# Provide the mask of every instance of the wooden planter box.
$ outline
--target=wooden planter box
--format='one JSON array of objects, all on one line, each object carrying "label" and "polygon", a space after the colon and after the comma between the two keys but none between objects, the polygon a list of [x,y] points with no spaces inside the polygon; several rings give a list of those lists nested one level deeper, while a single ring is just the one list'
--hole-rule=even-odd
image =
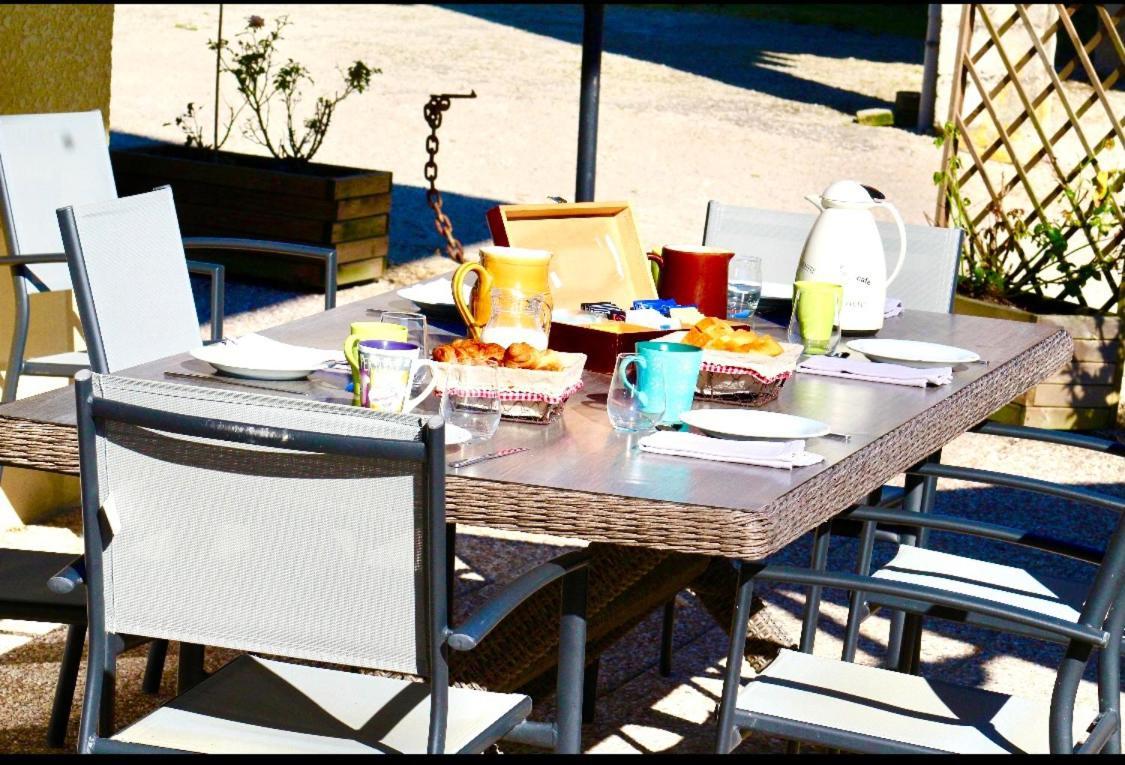
[{"label": "wooden planter box", "polygon": [[[119,196],[145,192],[162,185],[171,185],[183,236],[224,236],[272,240],[336,247],[339,262],[338,281],[340,285],[372,280],[383,274],[387,255],[392,173],[313,163],[295,168],[274,158],[219,151],[217,162],[211,152],[168,144],[111,150],[111,159]],[[206,253],[206,260],[224,263],[230,273],[317,289],[323,288],[323,270],[315,263],[276,256]]]},{"label": "wooden planter box", "polygon": [[1071,363],[1052,377],[1016,399],[993,415],[992,419],[1007,423],[1063,430],[1082,430],[1114,427],[1118,421],[1119,401],[1123,372],[1121,322],[1119,317],[1052,314],[1039,314],[957,295],[954,302],[954,313],[1031,322],[1048,322],[1065,328],[1073,337],[1075,349]]}]

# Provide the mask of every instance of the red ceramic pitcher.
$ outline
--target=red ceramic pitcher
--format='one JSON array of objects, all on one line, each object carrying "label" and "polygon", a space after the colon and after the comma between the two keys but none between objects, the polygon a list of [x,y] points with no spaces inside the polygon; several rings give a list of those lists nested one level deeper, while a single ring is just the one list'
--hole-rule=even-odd
[{"label": "red ceramic pitcher", "polygon": [[649,253],[648,258],[659,265],[657,287],[660,298],[675,299],[680,305],[696,305],[702,314],[726,319],[727,313],[728,264],[734,255],[732,251],[714,247],[680,245],[663,247],[661,254]]}]

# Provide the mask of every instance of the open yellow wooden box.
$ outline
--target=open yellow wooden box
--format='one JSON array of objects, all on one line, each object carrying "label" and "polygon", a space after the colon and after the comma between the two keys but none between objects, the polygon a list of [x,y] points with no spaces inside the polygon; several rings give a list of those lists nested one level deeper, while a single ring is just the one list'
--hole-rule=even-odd
[{"label": "open yellow wooden box", "polygon": [[635,299],[656,299],[657,293],[648,262],[640,242],[630,205],[626,202],[591,202],[583,203],[520,205],[501,205],[488,210],[487,221],[495,245],[540,249],[551,252],[550,285],[555,308],[578,312],[583,302],[610,301],[627,310]]},{"label": "open yellow wooden box", "polygon": [[[630,205],[626,202],[589,202],[580,203],[518,205],[500,205],[488,211],[487,219],[493,240],[496,245],[542,249],[552,253],[549,279],[555,311],[578,312],[583,302],[609,301],[624,309],[630,309],[634,300],[658,298],[648,261],[640,241]],[[585,354],[591,359],[586,368],[598,372],[611,373],[616,352],[633,351],[636,341],[652,339],[660,330],[621,334],[556,322],[551,330],[550,347],[559,351]]]}]

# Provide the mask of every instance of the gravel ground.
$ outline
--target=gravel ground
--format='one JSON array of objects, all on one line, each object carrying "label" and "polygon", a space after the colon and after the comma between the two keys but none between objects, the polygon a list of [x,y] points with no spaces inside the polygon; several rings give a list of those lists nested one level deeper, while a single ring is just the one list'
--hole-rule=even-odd
[{"label": "gravel ground", "polygon": [[[895,91],[920,89],[922,43],[901,38],[687,12],[654,11],[609,5],[606,15],[599,132],[597,197],[632,201],[642,241],[651,246],[700,239],[708,199],[786,210],[812,211],[803,198],[840,178],[856,177],[883,190],[910,222],[923,223],[937,197],[930,176],[941,158],[929,138],[898,129],[861,127],[851,121],[856,109],[893,103]],[[382,68],[369,93],[352,97],[340,107],[318,161],[392,170],[395,180],[391,222],[391,262],[403,263],[431,256],[440,243],[423,198],[426,126],[420,113],[431,92],[478,92],[477,101],[457,101],[440,127],[439,182],[457,232],[471,253],[488,237],[483,211],[499,202],[543,202],[550,195],[573,198],[582,10],[577,6],[262,6],[252,10],[268,19],[286,13],[294,24],[286,32],[283,52],[307,64],[323,89],[335,81],[334,64],[360,57]],[[188,101],[211,103],[214,71],[205,41],[216,36],[216,5],[121,5],[116,9],[111,124],[117,132],[176,141],[181,137],[171,122]],[[228,295],[231,334],[255,326],[238,315],[261,304],[262,294],[233,283]],[[316,311],[317,299],[303,295],[281,312],[302,313]],[[225,33],[229,37],[250,10],[227,10]],[[255,152],[259,149],[236,133],[225,148]],[[344,300],[381,288],[368,285],[341,291]],[[291,298],[280,292],[268,297],[273,305]]]},{"label": "gravel ground", "polygon": [[[855,109],[890,104],[896,90],[919,89],[921,44],[909,40],[695,13],[650,12],[610,5],[606,18],[598,176],[599,198],[632,200],[642,238],[648,245],[700,237],[708,198],[791,211],[806,209],[802,197],[841,177],[857,177],[884,190],[911,222],[923,222],[935,199],[930,176],[939,159],[928,138],[892,128],[864,128],[850,123]],[[370,96],[345,102],[319,160],[394,170],[391,272],[380,282],[341,290],[340,302],[361,299],[450,268],[450,262],[432,254],[439,243],[423,203],[423,105],[430,92],[476,89],[481,98],[456,104],[442,128],[441,181],[456,228],[472,252],[487,236],[482,212],[497,201],[530,202],[572,193],[581,17],[575,6],[462,6],[254,6],[266,18],[287,12],[294,23],[285,51],[309,65],[320,82],[329,82],[332,64],[360,56],[383,68]],[[658,614],[641,624],[602,660],[597,720],[585,729],[584,748],[594,752],[706,752],[711,748],[726,635],[686,593],[678,608],[675,673],[670,679],[657,674]],[[116,6],[112,127],[120,133],[176,139],[174,128],[163,127],[188,100],[209,101],[211,72],[204,41],[214,36],[215,6]],[[1055,648],[931,621],[923,639],[923,674],[1035,698],[1048,697],[1058,656]],[[0,621],[0,752],[42,752],[44,725],[64,631],[43,625]],[[1119,459],[1062,448],[969,434],[946,446],[945,461],[1088,485],[1125,497],[1125,475]],[[1106,514],[1058,501],[942,480],[937,509],[1039,530],[1065,529],[1077,539],[1103,538],[1110,527]],[[458,543],[458,593],[466,602],[574,541],[464,528]],[[233,282],[228,291],[228,335],[252,331],[320,310],[320,297]],[[1072,578],[1083,576],[1077,563],[935,533],[934,548],[1040,567],[1047,573]],[[121,661],[120,723],[134,719],[171,695],[175,667],[170,659],[161,696],[152,699],[138,692],[144,652],[133,651]],[[72,511],[47,524],[0,535],[0,543],[47,549],[77,549],[77,515]],[[838,657],[846,610],[840,593],[828,592],[815,653]],[[858,662],[877,664],[886,645],[887,620],[877,615],[864,622]],[[795,636],[804,594],[781,586],[764,595]],[[833,546],[831,565],[851,568],[855,545],[846,539]],[[740,751],[783,752],[783,742],[750,736]],[[804,537],[785,551],[778,560],[805,563],[810,545]],[[1093,710],[1092,668],[1080,692],[1080,716]],[[537,700],[537,717],[551,714],[550,698]],[[230,655],[213,651],[212,667]],[[229,148],[250,148],[238,137]]]}]

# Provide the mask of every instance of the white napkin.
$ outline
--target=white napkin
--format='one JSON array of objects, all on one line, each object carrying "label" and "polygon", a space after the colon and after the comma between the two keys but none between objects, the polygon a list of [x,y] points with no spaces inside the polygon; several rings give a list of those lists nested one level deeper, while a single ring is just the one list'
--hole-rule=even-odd
[{"label": "white napkin", "polygon": [[823,456],[805,450],[805,440],[781,441],[740,441],[716,438],[693,433],[670,431],[657,431],[643,438],[639,443],[641,450],[653,453],[788,469],[816,464],[824,460]]},{"label": "white napkin", "polygon": [[928,368],[916,368],[903,365],[824,356],[813,356],[802,362],[796,367],[799,372],[875,382],[924,387],[928,385],[943,385],[952,382],[952,368],[948,366]]},{"label": "white napkin", "polygon": [[893,318],[903,313],[903,304],[901,299],[889,297],[885,299],[884,308],[884,318]]}]

